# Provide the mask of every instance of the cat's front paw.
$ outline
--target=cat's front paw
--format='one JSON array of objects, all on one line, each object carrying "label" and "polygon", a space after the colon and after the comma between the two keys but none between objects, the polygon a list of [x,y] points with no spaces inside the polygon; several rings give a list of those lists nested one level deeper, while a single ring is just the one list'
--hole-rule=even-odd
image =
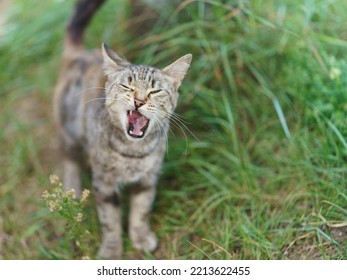
[{"label": "cat's front paw", "polygon": [[121,258],[121,257],[123,253],[123,248],[121,242],[110,242],[104,241],[100,247],[97,255],[98,259],[103,259],[108,260],[117,259]]},{"label": "cat's front paw", "polygon": [[145,233],[135,233],[133,232],[130,236],[133,246],[137,249],[146,252],[150,252],[154,251],[157,247],[158,243],[158,240],[154,232],[150,231],[149,231]]}]

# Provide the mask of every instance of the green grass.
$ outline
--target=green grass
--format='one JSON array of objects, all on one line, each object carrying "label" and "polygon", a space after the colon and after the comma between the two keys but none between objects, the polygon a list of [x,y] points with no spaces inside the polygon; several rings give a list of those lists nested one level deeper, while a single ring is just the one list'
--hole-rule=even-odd
[{"label": "green grass", "polygon": [[[347,259],[347,94],[347,61],[345,54],[347,35],[345,27],[347,3],[343,0],[327,1],[222,1],[185,1],[178,8],[165,13],[153,21],[153,28],[139,35],[131,32],[135,20],[130,18],[131,8],[126,1],[109,0],[95,18],[87,33],[86,46],[98,48],[103,40],[134,62],[164,66],[185,53],[193,53],[193,63],[183,84],[177,113],[183,117],[188,128],[172,126],[174,135],[170,135],[169,148],[163,169],[151,222],[161,242],[158,250],[152,254],[141,255],[132,248],[129,239],[125,236],[125,258],[172,259]],[[87,256],[93,259],[101,238],[92,198],[84,210],[80,233],[88,233],[83,239],[84,252],[75,248],[79,237],[66,230],[72,220],[50,212],[41,196],[44,190],[50,190],[49,173],[61,173],[55,132],[51,112],[52,92],[59,68],[63,31],[73,7],[72,1],[33,1],[15,0],[9,7],[10,17],[6,26],[0,28],[6,32],[0,38],[0,99],[0,259],[78,259]]]}]

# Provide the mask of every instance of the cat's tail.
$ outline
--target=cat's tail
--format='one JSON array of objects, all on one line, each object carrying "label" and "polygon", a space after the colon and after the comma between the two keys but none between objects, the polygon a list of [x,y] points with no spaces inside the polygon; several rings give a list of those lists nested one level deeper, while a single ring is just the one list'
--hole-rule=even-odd
[{"label": "cat's tail", "polygon": [[66,31],[64,46],[64,54],[69,56],[79,52],[83,49],[84,36],[84,32],[88,24],[95,13],[99,8],[106,0],[79,0],[76,5],[75,10],[68,24]]}]

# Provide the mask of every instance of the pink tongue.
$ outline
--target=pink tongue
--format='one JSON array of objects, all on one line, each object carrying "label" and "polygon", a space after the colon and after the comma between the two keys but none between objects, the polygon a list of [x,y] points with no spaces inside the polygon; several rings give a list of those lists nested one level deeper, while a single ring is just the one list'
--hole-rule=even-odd
[{"label": "pink tongue", "polygon": [[129,112],[128,116],[128,120],[130,124],[131,123],[133,127],[133,131],[132,131],[134,135],[139,136],[141,132],[141,129],[147,125],[148,119],[137,111],[131,111],[131,115]]}]

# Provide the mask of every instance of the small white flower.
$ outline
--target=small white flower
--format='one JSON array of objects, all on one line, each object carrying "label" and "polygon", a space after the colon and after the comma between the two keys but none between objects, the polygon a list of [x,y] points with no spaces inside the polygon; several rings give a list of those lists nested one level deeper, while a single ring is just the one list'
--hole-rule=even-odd
[{"label": "small white flower", "polygon": [[81,222],[83,218],[83,214],[82,213],[78,213],[76,217],[75,216],[75,220],[78,222]]},{"label": "small white flower", "polygon": [[76,196],[75,191],[74,189],[71,189],[66,192],[67,195],[72,197],[73,198],[77,197]]},{"label": "small white flower", "polygon": [[46,189],[42,194],[42,198],[46,200],[48,199],[50,195],[48,191]]},{"label": "small white flower", "polygon": [[62,209],[62,207],[58,201],[49,201],[48,206],[51,212],[56,211],[61,211]]},{"label": "small white flower", "polygon": [[339,79],[341,75],[341,70],[339,68],[333,67],[332,67],[329,74],[330,79],[333,80]]},{"label": "small white flower", "polygon": [[81,203],[85,202],[88,198],[90,193],[90,191],[86,189],[84,189],[82,193],[82,196],[80,201]]},{"label": "small white flower", "polygon": [[54,185],[59,185],[60,183],[59,177],[57,175],[53,174],[52,173],[49,177],[50,181],[51,184]]},{"label": "small white flower", "polygon": [[55,210],[56,206],[56,205],[54,201],[50,201],[48,206],[49,206],[50,211],[53,212]]}]

